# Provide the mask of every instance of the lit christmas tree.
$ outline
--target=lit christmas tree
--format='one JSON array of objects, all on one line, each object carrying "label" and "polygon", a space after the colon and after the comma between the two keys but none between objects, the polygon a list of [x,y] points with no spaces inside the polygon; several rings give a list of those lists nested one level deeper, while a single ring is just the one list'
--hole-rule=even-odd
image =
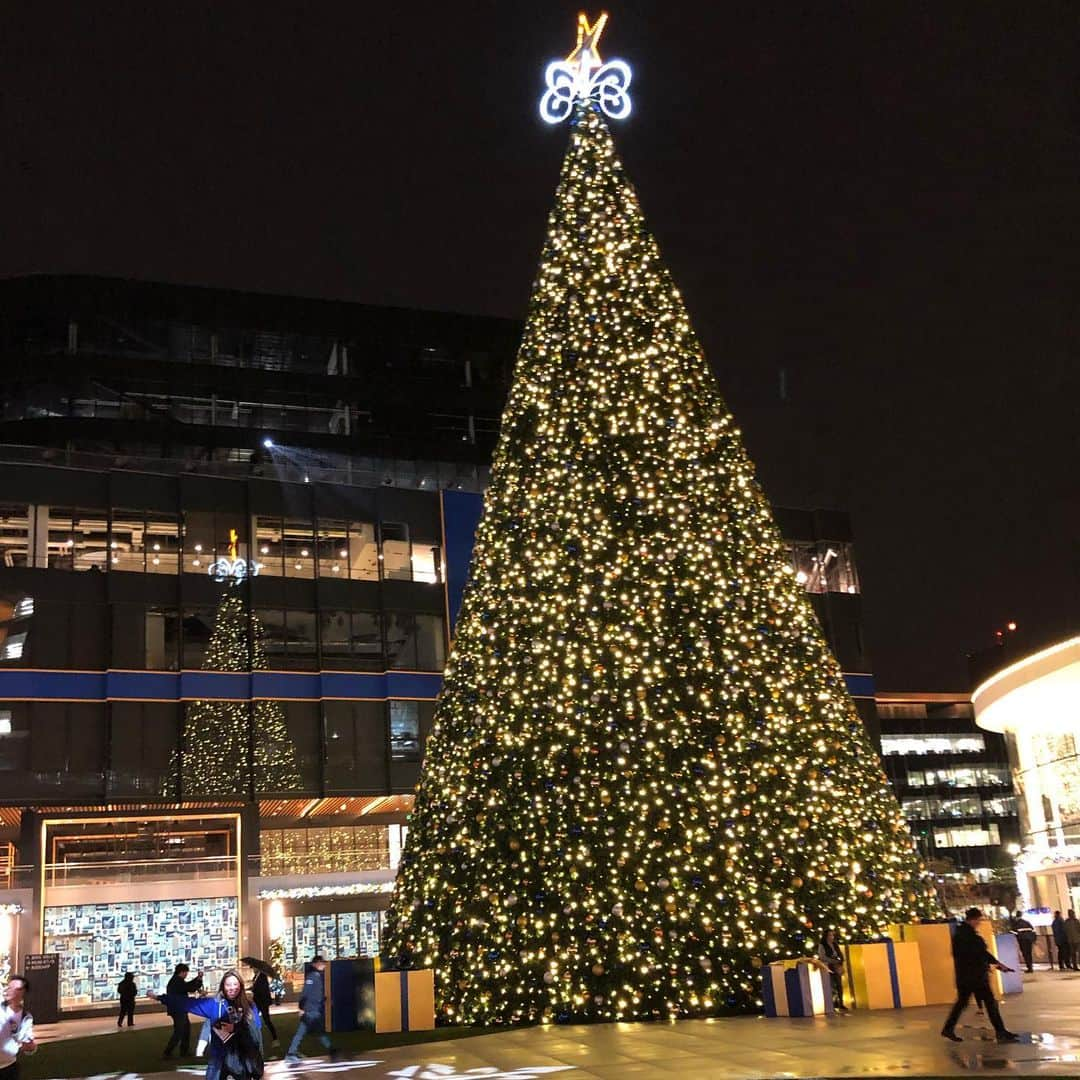
[{"label": "lit christmas tree", "polygon": [[693,1016],[756,1005],[759,962],[812,953],[826,927],[852,941],[937,910],[902,815],[820,630],[669,273],[663,264],[601,114],[625,115],[629,69],[601,64],[595,48],[603,20],[580,28],[578,48],[566,64],[549,67],[545,116],[572,115],[572,129],[473,554],[472,566],[392,905],[384,952],[435,967],[442,1017],[468,1023]]},{"label": "lit christmas tree", "polygon": [[[247,795],[250,775],[249,753],[253,753],[255,783],[260,792],[296,791],[301,785],[294,746],[288,732],[284,710],[277,701],[257,701],[249,712],[248,702],[194,700],[186,708],[181,753],[173,756],[164,794],[171,797]],[[233,587],[236,578],[230,578],[217,610],[202,670],[225,672],[249,672],[267,667],[261,642],[262,628],[254,614],[246,616],[244,603]],[[249,726],[254,725],[253,745],[249,751]],[[244,624],[250,620],[250,647]]]}]

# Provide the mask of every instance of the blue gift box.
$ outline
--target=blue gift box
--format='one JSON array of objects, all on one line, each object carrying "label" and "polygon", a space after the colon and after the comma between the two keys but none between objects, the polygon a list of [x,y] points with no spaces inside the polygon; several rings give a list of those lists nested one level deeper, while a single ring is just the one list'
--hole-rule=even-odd
[{"label": "blue gift box", "polygon": [[834,1011],[831,978],[830,973],[809,959],[778,961],[765,966],[763,970],[763,997],[765,1016],[770,1017],[806,1017],[818,1015],[831,1015]]},{"label": "blue gift box", "polygon": [[995,935],[995,949],[998,960],[1014,970],[1008,973],[999,972],[1003,991],[1006,994],[1023,993],[1023,977],[1022,973],[1024,965],[1020,955],[1017,937],[1012,933],[1000,933]]}]

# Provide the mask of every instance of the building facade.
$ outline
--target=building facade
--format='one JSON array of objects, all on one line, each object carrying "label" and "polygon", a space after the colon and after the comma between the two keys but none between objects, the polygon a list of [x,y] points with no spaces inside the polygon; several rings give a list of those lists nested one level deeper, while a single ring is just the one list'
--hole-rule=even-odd
[{"label": "building facade", "polygon": [[988,735],[1005,740],[1019,805],[1022,854],[1017,863],[1018,884],[1029,908],[1080,910],[1080,682],[1080,637],[1070,637],[1002,666],[976,688],[973,697],[977,723]]},{"label": "building facade", "polygon": [[[157,990],[180,959],[212,975],[280,941],[288,973],[310,956],[376,953],[470,552],[519,327],[498,321],[141,284],[50,277],[0,283],[3,356],[9,383],[0,434],[0,961],[44,950],[61,956],[61,1007],[68,1012],[107,1005],[124,970],[138,971],[143,989]],[[842,514],[779,509],[778,522],[869,729],[875,729],[873,686],[861,633],[860,596],[849,522]]]},{"label": "building facade", "polygon": [[923,857],[939,877],[971,877],[983,883],[1010,869],[1020,849],[1020,826],[1005,740],[1000,735],[977,728],[970,695],[959,693],[878,693],[876,701],[881,733],[882,760]]}]

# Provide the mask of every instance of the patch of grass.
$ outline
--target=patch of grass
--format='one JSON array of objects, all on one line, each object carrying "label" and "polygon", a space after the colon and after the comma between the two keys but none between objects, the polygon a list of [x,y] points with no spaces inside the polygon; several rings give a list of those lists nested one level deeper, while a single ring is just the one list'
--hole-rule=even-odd
[{"label": "patch of grass", "polygon": [[[171,1033],[171,1026],[139,1027],[136,1016],[136,1027],[99,1035],[52,1041],[42,1044],[36,1054],[19,1058],[21,1080],[56,1080],[112,1073],[146,1074],[172,1070],[179,1066],[205,1066],[206,1057],[163,1060],[162,1053]],[[464,1038],[508,1030],[504,1028],[467,1027],[443,1027],[428,1031],[377,1034],[367,1031],[332,1033],[334,1044],[352,1058],[391,1047]],[[267,1051],[270,1060],[282,1056],[296,1029],[298,1017],[290,1014],[274,1014],[273,1019],[281,1044],[280,1049]],[[313,1056],[323,1056],[325,1052],[315,1038],[308,1038],[300,1051]],[[196,1017],[192,1020],[192,1047],[198,1039],[201,1023]]]}]

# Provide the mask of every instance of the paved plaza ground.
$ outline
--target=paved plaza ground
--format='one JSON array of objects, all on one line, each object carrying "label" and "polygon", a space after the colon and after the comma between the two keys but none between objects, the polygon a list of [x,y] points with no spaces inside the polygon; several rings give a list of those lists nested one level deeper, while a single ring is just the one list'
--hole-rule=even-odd
[{"label": "paved plaza ground", "polygon": [[[825,1019],[771,1019],[748,1017],[663,1024],[621,1024],[563,1027],[537,1027],[478,1037],[382,1050],[331,1065],[325,1058],[311,1058],[291,1069],[278,1060],[267,1063],[267,1080],[324,1073],[366,1078],[408,1078],[412,1080],[452,1080],[456,1077],[524,1080],[557,1077],[561,1080],[672,1078],[687,1080],[734,1080],[757,1077],[938,1076],[1003,1072],[1011,1075],[1080,1076],[1080,974],[1052,972],[1027,976],[1024,995],[1008,997],[1002,1007],[1007,1025],[1024,1036],[1020,1044],[998,1046],[986,1021],[971,1008],[960,1023],[961,1044],[949,1043],[938,1035],[947,1007],[857,1013]],[[161,1080],[202,1075],[203,1068],[192,1066],[175,1072],[153,1074]],[[95,1021],[76,1021],[84,1035]]]}]

